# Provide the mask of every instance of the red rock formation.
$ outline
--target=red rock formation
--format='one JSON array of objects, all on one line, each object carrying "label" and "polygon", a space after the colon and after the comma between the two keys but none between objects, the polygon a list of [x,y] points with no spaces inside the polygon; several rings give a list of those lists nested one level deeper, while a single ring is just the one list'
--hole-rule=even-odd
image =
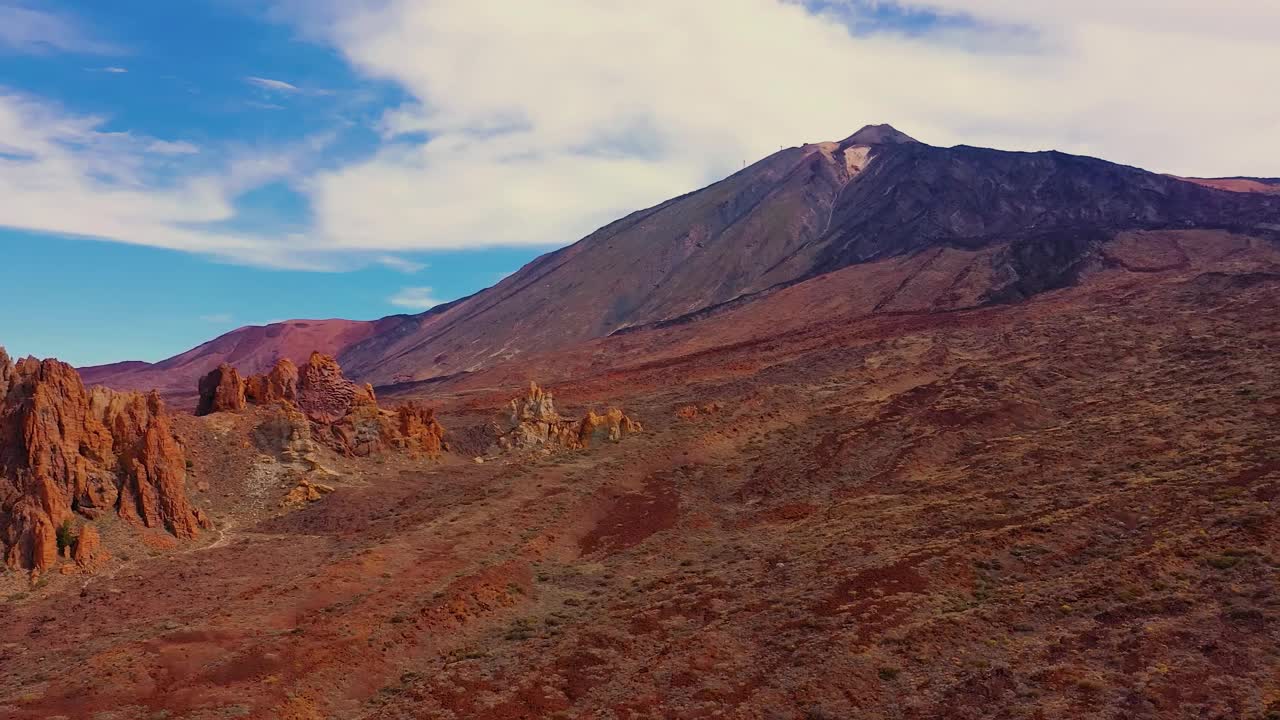
[{"label": "red rock formation", "polygon": [[317,428],[320,441],[339,453],[350,456],[365,457],[378,454],[396,445],[394,429],[391,414],[378,408],[371,388],[357,389],[351,403],[340,419],[329,424],[317,423],[312,426]]},{"label": "red rock formation", "polygon": [[0,350],[0,377],[4,380],[0,395],[0,535],[6,566],[42,571],[57,562],[57,528],[77,513],[94,518],[109,508],[148,527],[164,527],[179,537],[191,537],[209,520],[188,502],[185,491],[185,456],[173,437],[167,413],[157,395],[122,394],[98,388],[88,393],[73,367],[55,360],[24,359],[14,366]]},{"label": "red rock formation", "polygon": [[170,421],[158,394],[153,392],[145,396],[131,393],[120,414],[106,420],[111,425],[123,474],[118,511],[122,518],[149,527],[163,527],[176,536],[184,539],[194,537],[199,529],[212,526],[206,516],[187,501],[185,490],[185,455],[174,439]]},{"label": "red rock formation", "polygon": [[199,380],[199,400],[195,415],[201,416],[216,412],[235,411],[245,408],[245,383],[237,370],[228,364],[223,363]]},{"label": "red rock formation", "polygon": [[564,418],[555,410],[553,395],[539,387],[534,381],[525,396],[512,399],[509,426],[499,439],[499,445],[504,448],[526,449],[552,447],[567,449],[585,449],[605,440],[617,442],[626,434],[642,431],[641,425],[616,408],[609,408],[602,416],[591,411],[580,420]]},{"label": "red rock formation", "polygon": [[101,546],[101,538],[96,526],[92,524],[86,524],[81,530],[75,542],[71,557],[76,564],[82,568],[91,571],[100,566],[110,558],[110,554]]},{"label": "red rock formation", "polygon": [[259,405],[266,405],[278,402],[295,402],[297,398],[299,371],[296,365],[286,357],[278,360],[270,372],[264,375],[251,376],[246,382],[246,398],[248,402]]},{"label": "red rock formation", "polygon": [[250,377],[245,383],[245,397],[248,402],[261,405],[279,403],[288,416],[281,416],[265,423],[256,431],[259,440],[270,446],[299,447],[302,439],[296,436],[297,420],[291,415],[297,412],[309,429],[309,437],[344,455],[362,457],[374,455],[393,448],[406,449],[437,459],[444,447],[443,438],[444,430],[431,410],[412,405],[392,411],[380,409],[372,385],[357,386],[345,377],[340,366],[332,357],[316,352],[300,370],[288,360],[280,360],[269,374]]},{"label": "red rock formation", "polygon": [[297,395],[297,404],[310,419],[320,424],[332,424],[345,417],[356,400],[357,386],[343,375],[342,370],[334,358],[314,351],[307,363],[300,368]]},{"label": "red rock formation", "polygon": [[415,452],[419,452],[433,458],[438,458],[444,448],[443,438],[444,428],[434,416],[434,410],[411,402],[400,406],[396,410],[399,432],[407,448]]}]

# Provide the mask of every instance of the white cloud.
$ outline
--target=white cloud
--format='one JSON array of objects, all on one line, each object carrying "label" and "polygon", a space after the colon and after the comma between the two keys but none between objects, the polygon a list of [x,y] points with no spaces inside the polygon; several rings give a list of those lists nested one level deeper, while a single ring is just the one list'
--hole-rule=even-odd
[{"label": "white cloud", "polygon": [[[866,123],[889,122],[926,142],[1031,149],[1057,148],[1185,175],[1280,175],[1280,93],[1267,92],[1280,61],[1280,2],[1167,0],[1158,5],[1095,0],[912,0],[902,5],[973,17],[975,22],[903,34],[858,32],[868,2],[808,1],[820,12],[794,0],[650,0],[551,0],[524,4],[483,0],[280,0],[311,39],[329,43],[366,77],[397,84],[408,100],[370,124],[382,145],[363,158],[325,159],[324,138],[302,138],[291,147],[203,147],[176,163],[162,151],[181,143],[107,131],[103,119],[70,113],[31,97],[0,95],[0,224],[184,250],[251,264],[326,269],[373,263],[411,269],[396,253],[500,245],[562,245],[627,212],[699,187],[783,146],[844,137]],[[286,182],[310,201],[310,224],[284,234],[213,230],[235,219],[238,195],[270,182]],[[327,92],[255,75],[256,106],[282,110],[282,98]]]},{"label": "white cloud", "polygon": [[44,54],[54,52],[69,52],[89,54],[116,54],[122,52],[119,48],[91,37],[90,33],[73,17],[52,11],[36,9],[12,1],[0,3],[0,52],[12,52],[24,54]]},{"label": "white cloud", "polygon": [[308,182],[320,234],[335,245],[356,248],[409,249],[567,243],[623,213],[696,188],[783,146],[843,137],[867,122],[888,122],[933,144],[978,144],[1015,149],[1059,148],[1171,172],[1203,174],[1280,174],[1280,94],[1259,92],[1280,64],[1280,49],[1259,26],[1280,33],[1280,5],[1230,0],[1245,11],[1237,18],[1192,0],[1161,3],[1160,13],[1115,8],[1116,3],[1088,0],[1078,16],[1077,5],[1019,0],[921,0],[910,5],[978,16],[970,29],[908,35],[850,33],[865,3],[821,14],[782,0],[658,0],[642,3],[559,0],[524,5],[470,0],[386,0],[378,3],[332,3],[308,29],[337,46],[359,70],[402,85],[413,101],[386,113],[378,127],[388,139],[425,132],[427,144],[390,143],[373,158],[314,176]]},{"label": "white cloud", "polygon": [[164,155],[177,155],[198,154],[201,150],[195,145],[185,141],[176,141],[154,140],[147,147],[148,152]]},{"label": "white cloud", "polygon": [[213,324],[229,324],[233,322],[233,316],[228,313],[214,313],[200,316],[200,320]]},{"label": "white cloud", "polygon": [[94,71],[111,74],[125,74],[129,72],[127,68],[115,66],[96,68]]},{"label": "white cloud", "polygon": [[416,311],[424,311],[443,303],[444,301],[433,297],[433,290],[429,287],[406,287],[387,299],[389,303],[395,306]]},{"label": "white cloud", "polygon": [[300,88],[290,83],[281,80],[251,76],[244,78],[248,83],[267,90],[286,93],[297,93],[302,92]]},{"label": "white cloud", "polygon": [[169,176],[165,141],[104,130],[105,118],[72,114],[54,105],[28,96],[0,90],[0,198],[0,226],[195,252],[244,264],[317,270],[333,266],[289,238],[216,230],[217,225],[236,218],[235,199],[245,191],[294,174],[324,139],[305,139],[295,147],[265,149],[246,147],[228,153],[217,166],[197,166],[174,178]]}]

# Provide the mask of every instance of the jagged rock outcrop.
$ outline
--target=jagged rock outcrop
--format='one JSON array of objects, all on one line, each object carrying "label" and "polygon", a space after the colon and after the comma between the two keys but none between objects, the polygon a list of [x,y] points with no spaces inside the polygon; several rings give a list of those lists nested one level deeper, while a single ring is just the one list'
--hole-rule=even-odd
[{"label": "jagged rock outcrop", "polygon": [[109,425],[116,440],[115,447],[123,473],[118,512],[124,519],[149,527],[163,527],[177,537],[185,539],[194,537],[199,529],[212,527],[207,518],[189,503],[185,490],[185,454],[175,440],[170,419],[158,394],[154,392],[145,395],[129,394],[121,412],[103,420]]},{"label": "jagged rock outcrop", "polygon": [[236,369],[228,364],[223,363],[199,380],[199,400],[195,415],[202,416],[218,412],[239,410],[244,408],[246,399],[246,389],[244,380]]},{"label": "jagged rock outcrop", "polygon": [[553,395],[531,381],[528,392],[523,396],[515,398],[510,403],[511,410],[507,428],[499,435],[498,444],[502,449],[533,449],[540,448],[585,449],[605,441],[617,442],[627,434],[642,431],[641,424],[626,416],[620,409],[610,408],[602,415],[590,411],[582,419],[564,418],[555,409]]},{"label": "jagged rock outcrop", "polygon": [[299,377],[299,370],[293,362],[285,358],[277,361],[269,373],[251,376],[246,382],[245,394],[247,402],[259,405],[266,405],[278,402],[293,402],[297,400],[297,392]]},{"label": "jagged rock outcrop", "polygon": [[432,411],[413,404],[391,410],[380,408],[372,385],[358,386],[346,378],[335,358],[316,352],[300,369],[288,360],[280,360],[269,374],[250,377],[244,384],[243,398],[249,403],[257,405],[278,405],[281,411],[255,428],[255,440],[258,445],[307,464],[314,463],[312,441],[318,442],[343,455],[358,457],[372,456],[393,449],[402,449],[437,459],[444,449],[444,430]]},{"label": "jagged rock outcrop", "polygon": [[135,525],[165,529],[180,538],[192,538],[200,528],[211,526],[207,517],[186,498],[185,455],[173,436],[168,415],[158,394],[117,393],[100,387],[88,392],[73,367],[59,361],[28,358],[14,364],[0,351],[0,474],[0,538],[7,567],[43,571],[58,561],[57,529],[78,514],[92,519],[111,509]]},{"label": "jagged rock outcrop", "polygon": [[322,424],[333,424],[344,418],[356,403],[365,404],[370,398],[358,397],[358,387],[343,375],[341,367],[334,358],[315,352],[299,370],[297,404],[311,421]]}]

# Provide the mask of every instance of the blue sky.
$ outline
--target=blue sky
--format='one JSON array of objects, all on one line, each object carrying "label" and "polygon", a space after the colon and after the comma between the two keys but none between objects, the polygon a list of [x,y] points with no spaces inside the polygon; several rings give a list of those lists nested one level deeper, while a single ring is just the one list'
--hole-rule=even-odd
[{"label": "blue sky", "polygon": [[238,326],[289,318],[370,318],[418,310],[480,290],[547,250],[567,244],[621,215],[704,185],[780,147],[846,136],[865,123],[889,122],[927,142],[1073,151],[1180,174],[1280,176],[1280,97],[1258,92],[1279,62],[1280,7],[1247,0],[1168,0],[1156,16],[1132,4],[1084,0],[1071,4],[1031,0],[653,0],[647,3],[578,0],[514,3],[498,0],[0,0],[0,282],[0,342],[14,353],[61,357],[77,364],[164,358]]}]

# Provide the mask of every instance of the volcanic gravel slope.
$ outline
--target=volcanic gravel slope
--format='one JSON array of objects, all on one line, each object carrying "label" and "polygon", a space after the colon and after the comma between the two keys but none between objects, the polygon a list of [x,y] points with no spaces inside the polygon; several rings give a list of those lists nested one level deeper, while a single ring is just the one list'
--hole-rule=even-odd
[{"label": "volcanic gravel slope", "polygon": [[[912,299],[911,282],[874,290],[854,269],[800,284],[752,305],[692,322],[574,346],[443,383],[403,388],[437,405],[459,451],[441,463],[347,462],[336,492],[295,513],[241,502],[279,489],[247,486],[236,440],[253,418],[233,415],[189,418],[182,428],[220,530],[201,546],[151,551],[91,577],[59,577],[7,597],[0,626],[0,716],[18,719],[403,718],[1162,718],[1266,719],[1280,713],[1280,442],[1280,255],[1270,242],[1215,232],[1126,234],[1084,272],[1080,284],[1017,303],[942,312],[867,313],[887,295]],[[645,422],[646,432],[591,451],[472,460],[486,450],[473,437],[531,375],[551,386],[566,413],[613,402]],[[913,281],[931,287],[952,282],[925,269]]]}]

